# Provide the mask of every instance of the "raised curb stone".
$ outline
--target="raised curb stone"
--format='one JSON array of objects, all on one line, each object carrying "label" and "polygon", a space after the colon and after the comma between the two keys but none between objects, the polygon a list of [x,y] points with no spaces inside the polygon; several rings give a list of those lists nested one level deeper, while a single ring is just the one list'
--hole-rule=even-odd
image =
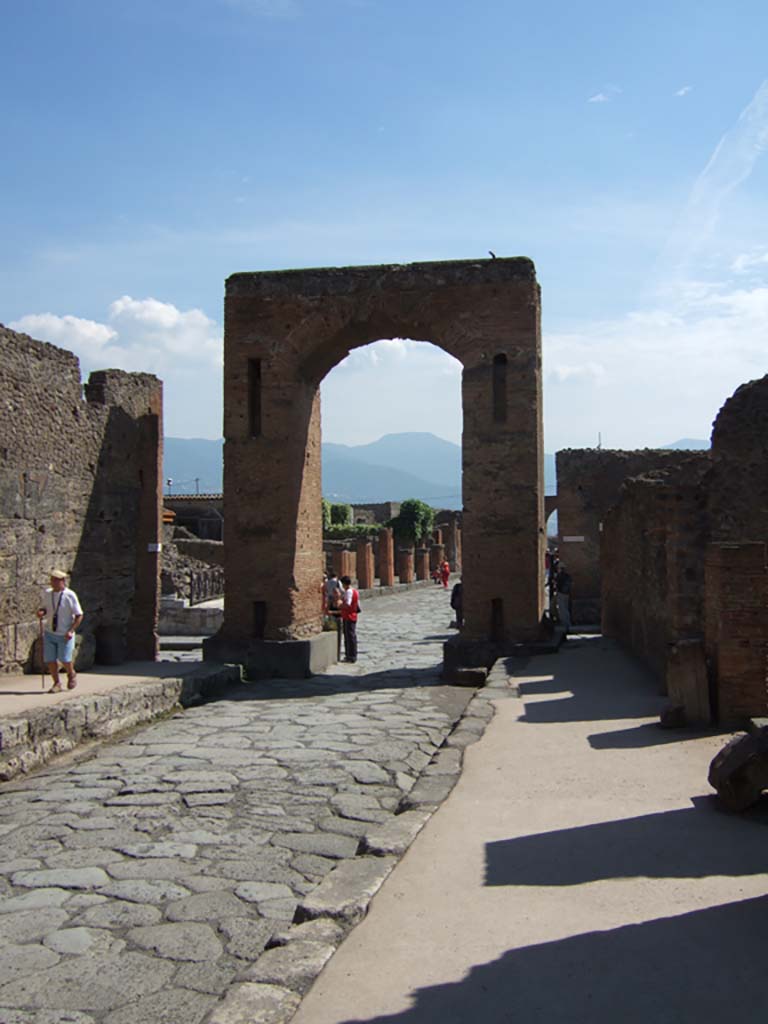
[{"label": "raised curb stone", "polygon": [[340,920],[348,924],[356,924],[364,917],[370,902],[396,863],[396,857],[361,857],[353,860],[345,861],[332,871],[297,907],[294,920],[297,924],[319,917],[327,917]]},{"label": "raised curb stone", "polygon": [[251,982],[246,982],[231,989],[220,1006],[215,1009],[209,1020],[209,1024],[287,1024],[298,1008],[301,999],[298,994],[280,986]]}]

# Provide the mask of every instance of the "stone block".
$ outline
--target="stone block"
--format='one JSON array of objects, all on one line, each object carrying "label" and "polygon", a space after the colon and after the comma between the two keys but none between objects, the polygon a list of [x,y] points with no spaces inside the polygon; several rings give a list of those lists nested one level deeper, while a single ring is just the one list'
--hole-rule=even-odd
[{"label": "stone block", "polygon": [[286,679],[307,678],[324,670],[337,662],[337,638],[334,632],[323,632],[305,640],[272,641],[266,640],[252,640],[247,643],[229,641],[220,633],[205,639],[203,645],[204,659],[227,663],[235,662],[244,665],[246,678],[251,679]]},{"label": "stone block", "polygon": [[296,924],[317,918],[326,917],[352,925],[362,920],[373,897],[396,864],[396,857],[357,857],[340,864],[307,896],[297,906],[294,920]]},{"label": "stone block", "polygon": [[753,735],[741,735],[733,737],[711,762],[708,775],[709,784],[716,790],[721,801],[732,810],[737,811],[745,810],[759,799],[764,789],[768,788],[768,737],[764,732]]}]

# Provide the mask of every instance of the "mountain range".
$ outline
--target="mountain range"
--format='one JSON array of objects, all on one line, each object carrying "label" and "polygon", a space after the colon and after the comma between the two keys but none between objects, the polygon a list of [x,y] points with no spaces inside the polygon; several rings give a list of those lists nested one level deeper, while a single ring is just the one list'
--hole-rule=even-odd
[{"label": "mountain range", "polygon": [[[377,441],[356,446],[333,443],[322,443],[322,475],[324,496],[331,501],[358,504],[419,498],[438,508],[461,508],[461,447],[427,432],[405,432],[385,435]],[[220,493],[222,489],[222,440],[188,439],[165,437],[164,471],[167,493]],[[555,455],[544,454],[545,494],[556,494]],[[691,439],[682,439],[664,447],[671,449],[706,449],[710,443]]]}]

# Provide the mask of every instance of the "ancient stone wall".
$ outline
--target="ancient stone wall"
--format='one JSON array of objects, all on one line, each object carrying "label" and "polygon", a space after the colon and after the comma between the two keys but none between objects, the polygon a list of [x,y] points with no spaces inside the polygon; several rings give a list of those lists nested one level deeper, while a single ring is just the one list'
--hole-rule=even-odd
[{"label": "ancient stone wall", "polygon": [[605,635],[619,639],[623,645],[665,679],[669,645],[679,640],[701,635],[704,604],[704,552],[707,528],[702,496],[702,483],[708,472],[708,460],[683,458],[678,466],[628,480],[620,489],[618,501],[605,515],[602,534],[602,622]]},{"label": "ancient stone wall", "polygon": [[647,449],[632,451],[601,449],[566,449],[556,453],[557,481],[558,542],[561,562],[566,564],[573,580],[573,619],[575,623],[600,622],[601,578],[601,527],[609,510],[618,500],[620,489],[625,480],[686,461],[707,458],[707,453],[683,453],[679,451]]},{"label": "ancient stone wall", "polygon": [[[701,709],[708,701],[711,713],[726,722],[752,715],[768,715],[768,571],[765,552],[768,541],[768,376],[741,386],[722,408],[714,424],[711,453],[677,455],[678,461],[661,472],[631,481],[622,488],[620,500],[604,521],[602,550],[604,631],[619,640],[663,676],[673,679],[677,693],[688,694],[691,706]],[[709,693],[692,693],[691,682],[694,677],[699,691],[706,685]],[[704,719],[700,709],[694,717]]]},{"label": "ancient stone wall", "polygon": [[154,376],[109,370],[92,373],[83,395],[78,359],[69,352],[0,327],[0,583],[0,672],[17,672],[29,667],[38,628],[35,612],[52,568],[68,570],[85,612],[78,663],[84,667],[96,656],[112,662],[125,658],[156,657],[161,527],[162,429],[162,385]]}]

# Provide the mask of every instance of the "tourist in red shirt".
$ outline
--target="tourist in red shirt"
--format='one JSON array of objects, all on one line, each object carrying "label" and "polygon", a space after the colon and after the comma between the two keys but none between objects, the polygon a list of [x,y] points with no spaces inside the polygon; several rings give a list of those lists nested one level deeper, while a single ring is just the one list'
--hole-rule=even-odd
[{"label": "tourist in red shirt", "polygon": [[341,581],[344,588],[343,602],[341,608],[341,614],[345,648],[345,661],[353,663],[357,662],[357,645],[356,628],[357,618],[360,611],[359,592],[352,587],[350,576],[342,576]]}]

